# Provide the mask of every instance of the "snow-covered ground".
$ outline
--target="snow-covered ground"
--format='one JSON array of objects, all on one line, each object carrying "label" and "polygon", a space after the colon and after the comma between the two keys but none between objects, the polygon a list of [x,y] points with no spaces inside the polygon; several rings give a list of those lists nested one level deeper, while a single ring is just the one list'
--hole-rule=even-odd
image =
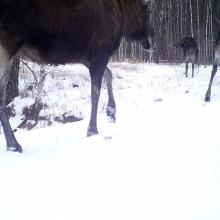
[{"label": "snow-covered ground", "polygon": [[[49,75],[45,84],[43,101],[49,106],[40,113],[47,115],[60,115],[65,112],[82,117],[83,121],[62,125],[56,123],[49,127],[43,128],[42,124],[30,131],[19,130],[15,134],[24,151],[22,155],[6,151],[4,137],[0,134],[0,220],[7,220],[151,220],[220,220],[220,214],[220,74],[216,76],[213,86],[212,100],[209,104],[203,102],[210,75],[211,67],[206,68],[200,67],[194,78],[184,78],[184,66],[144,64],[114,63],[109,65],[113,73],[113,85],[117,108],[117,120],[115,124],[109,122],[105,114],[105,108],[107,100],[106,87],[102,91],[98,114],[98,123],[99,135],[87,138],[86,134],[90,113],[90,88],[89,75],[87,69],[80,65],[60,67],[52,70],[53,74]],[[17,117],[10,120],[15,128],[20,119],[21,107],[33,101],[33,97],[23,99],[17,98],[14,102],[16,106]],[[22,75],[21,85],[22,92],[28,80]]]}]

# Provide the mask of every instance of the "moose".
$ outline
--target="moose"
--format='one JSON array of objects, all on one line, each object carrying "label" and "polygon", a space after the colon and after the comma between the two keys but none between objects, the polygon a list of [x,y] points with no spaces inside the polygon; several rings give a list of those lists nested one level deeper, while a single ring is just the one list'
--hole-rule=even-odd
[{"label": "moose", "polygon": [[210,79],[207,91],[205,96],[205,100],[206,102],[210,102],[211,93],[211,89],[213,81],[217,71],[217,69],[220,63],[220,32],[219,30],[216,41],[215,42],[215,55],[214,59],[213,66]]},{"label": "moose", "polygon": [[17,141],[14,135],[7,116],[5,103],[6,93],[6,89],[12,62],[16,55],[43,65],[60,65],[70,63],[80,63],[85,65],[89,70],[91,81],[91,112],[89,125],[87,131],[87,136],[98,134],[97,125],[97,110],[100,94],[101,86],[103,75],[107,83],[108,94],[109,98],[106,113],[115,120],[115,111],[116,107],[112,91],[112,75],[107,66],[110,57],[115,50],[119,47],[122,37],[126,37],[141,43],[144,49],[152,52],[155,48],[155,35],[153,29],[150,24],[150,12],[148,2],[150,0],[98,0],[94,1],[88,0],[24,0],[20,1],[12,0],[1,0],[0,3],[0,119],[3,129],[7,146],[7,150],[11,151],[22,152],[22,147]]},{"label": "moose", "polygon": [[198,46],[194,38],[190,37],[185,37],[181,39],[180,42],[175,45],[176,49],[178,47],[182,48],[183,52],[183,59],[185,63],[185,74],[187,78],[188,76],[188,65],[191,61],[192,65],[192,77],[194,77],[194,67],[197,61],[199,52]]}]

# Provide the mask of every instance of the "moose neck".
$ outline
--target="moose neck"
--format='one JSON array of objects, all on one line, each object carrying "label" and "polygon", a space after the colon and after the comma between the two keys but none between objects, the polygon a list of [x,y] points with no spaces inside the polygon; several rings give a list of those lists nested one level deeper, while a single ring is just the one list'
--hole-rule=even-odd
[{"label": "moose neck", "polygon": [[138,29],[141,29],[143,24],[140,22],[142,22],[141,17],[142,10],[141,9],[141,0],[118,0],[120,3],[123,16],[123,36],[126,37],[131,38],[135,40],[139,40],[139,32],[142,32]]}]

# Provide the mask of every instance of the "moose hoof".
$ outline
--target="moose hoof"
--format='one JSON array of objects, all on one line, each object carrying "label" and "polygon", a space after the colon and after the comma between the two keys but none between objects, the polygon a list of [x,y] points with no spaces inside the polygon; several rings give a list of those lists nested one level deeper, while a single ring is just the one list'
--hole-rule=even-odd
[{"label": "moose hoof", "polygon": [[116,113],[115,109],[111,107],[107,107],[106,112],[107,116],[109,117],[111,122],[115,122],[116,120]]},{"label": "moose hoof", "polygon": [[94,136],[92,135],[97,135],[98,133],[98,131],[96,130],[88,130],[87,133],[87,137]]},{"label": "moose hoof", "polygon": [[22,149],[20,145],[18,143],[17,145],[12,147],[13,146],[7,146],[7,151],[16,152],[22,153]]},{"label": "moose hoof", "polygon": [[205,102],[210,102],[210,97],[208,96],[205,97]]}]

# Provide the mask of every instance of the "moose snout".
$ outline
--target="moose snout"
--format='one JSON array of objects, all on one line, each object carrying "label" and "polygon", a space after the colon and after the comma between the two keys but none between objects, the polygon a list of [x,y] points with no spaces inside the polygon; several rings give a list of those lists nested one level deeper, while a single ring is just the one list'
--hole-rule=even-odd
[{"label": "moose snout", "polygon": [[153,37],[149,36],[148,35],[147,39],[144,40],[143,39],[141,43],[143,47],[146,51],[151,53],[155,51],[156,49],[156,42]]},{"label": "moose snout", "polygon": [[155,50],[156,52],[157,46],[156,41],[152,38],[150,36],[149,39],[148,39],[150,43],[150,51],[154,52]]}]

